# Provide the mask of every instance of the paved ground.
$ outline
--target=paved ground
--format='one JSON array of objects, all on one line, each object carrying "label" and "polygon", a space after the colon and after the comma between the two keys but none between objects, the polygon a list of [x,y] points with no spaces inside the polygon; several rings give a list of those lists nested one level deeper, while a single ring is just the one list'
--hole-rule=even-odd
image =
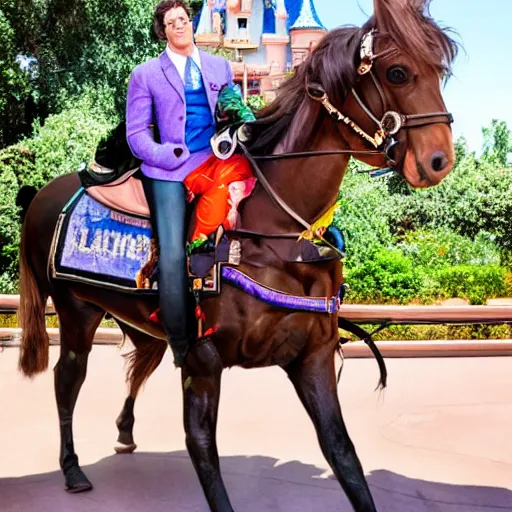
[{"label": "paved ground", "polygon": [[[341,402],[350,433],[357,448],[380,512],[481,512],[512,511],[512,358],[505,358],[449,359],[388,359],[389,389],[383,394],[374,391],[378,372],[374,360],[346,360],[340,386]],[[30,383],[16,372],[17,349],[7,349],[0,353],[0,512],[89,512],[190,511],[207,512],[207,507],[184,447],[178,372],[172,370],[168,357],[148,383],[137,404],[135,434],[139,449],[134,455],[114,455],[112,448],[116,437],[115,420],[124,399],[123,362],[116,347],[95,347],[89,361],[89,373],[76,409],[75,439],[82,466],[96,487],[90,494],[66,495],[57,462],[58,450],[57,418],[50,371]],[[224,373],[218,440],[224,478],[236,511],[347,511],[351,510],[337,482],[330,477],[311,425],[284,374],[277,369],[247,371],[235,369]],[[51,348],[52,366],[58,357],[58,347]]]}]

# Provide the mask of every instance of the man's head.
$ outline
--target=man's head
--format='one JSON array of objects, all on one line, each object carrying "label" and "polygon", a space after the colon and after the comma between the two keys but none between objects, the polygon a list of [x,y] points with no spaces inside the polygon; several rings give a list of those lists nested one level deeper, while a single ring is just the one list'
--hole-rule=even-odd
[{"label": "man's head", "polygon": [[158,39],[167,41],[170,48],[178,53],[189,55],[192,53],[194,43],[193,36],[193,27],[190,18],[190,14],[186,2],[182,0],[163,0],[156,6],[153,18],[153,30]]}]

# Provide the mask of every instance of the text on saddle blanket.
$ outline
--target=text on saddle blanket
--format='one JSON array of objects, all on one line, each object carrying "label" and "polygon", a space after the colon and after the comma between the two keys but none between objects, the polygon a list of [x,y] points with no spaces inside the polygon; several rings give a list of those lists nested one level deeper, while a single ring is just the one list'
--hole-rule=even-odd
[{"label": "text on saddle blanket", "polygon": [[82,193],[65,215],[63,224],[57,235],[53,259],[55,277],[83,278],[105,284],[119,285],[129,288],[136,288],[135,280],[137,274],[150,256],[152,232],[151,225],[148,219],[116,211],[100,203],[86,193]]}]

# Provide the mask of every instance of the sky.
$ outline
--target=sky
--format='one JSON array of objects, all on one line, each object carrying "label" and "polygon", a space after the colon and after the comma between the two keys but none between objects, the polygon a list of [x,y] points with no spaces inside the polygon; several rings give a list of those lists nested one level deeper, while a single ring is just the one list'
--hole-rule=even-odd
[{"label": "sky", "polygon": [[[443,94],[447,108],[454,116],[453,132],[455,139],[462,135],[467,139],[470,149],[479,152],[483,141],[481,131],[482,127],[490,125],[492,119],[504,120],[512,129],[512,0],[432,0],[430,11],[435,20],[442,25],[452,27],[458,34],[458,40],[462,43],[463,47],[458,56],[453,69],[454,74],[445,86]],[[344,24],[361,25],[373,11],[373,0],[315,0],[315,7],[322,22],[328,30]]]}]

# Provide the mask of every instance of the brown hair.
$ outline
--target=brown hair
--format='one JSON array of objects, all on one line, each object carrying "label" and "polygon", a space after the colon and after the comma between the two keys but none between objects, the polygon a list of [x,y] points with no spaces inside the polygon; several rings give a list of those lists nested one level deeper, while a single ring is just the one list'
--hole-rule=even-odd
[{"label": "brown hair", "polygon": [[447,77],[451,72],[451,67],[458,51],[458,43],[450,37],[450,33],[455,33],[451,29],[439,26],[432,18],[429,11],[430,0],[409,0],[401,3],[391,0],[380,0],[375,3],[375,15],[367,24],[377,28],[381,37],[388,37],[396,47],[423,65],[433,68],[439,73]]},{"label": "brown hair", "polygon": [[181,7],[183,8],[187,15],[190,17],[191,14],[187,2],[183,0],[161,0],[157,5],[154,12],[153,19],[153,32],[158,40],[166,40],[164,21],[165,15],[169,10]]}]

